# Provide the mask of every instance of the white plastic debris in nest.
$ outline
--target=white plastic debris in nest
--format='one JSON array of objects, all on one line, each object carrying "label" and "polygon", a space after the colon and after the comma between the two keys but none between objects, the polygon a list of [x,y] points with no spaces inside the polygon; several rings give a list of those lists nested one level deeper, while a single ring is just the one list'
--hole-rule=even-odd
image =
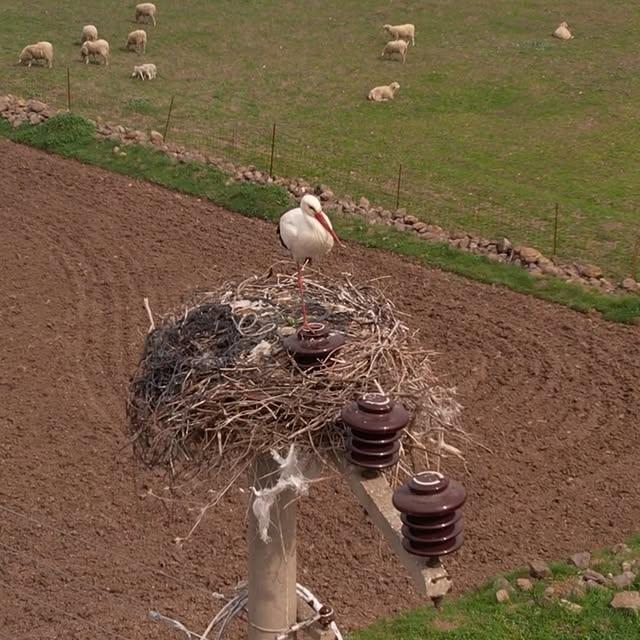
[{"label": "white plastic debris in nest", "polygon": [[253,362],[258,360],[262,360],[271,354],[273,349],[273,345],[269,342],[265,340],[261,340],[249,353],[244,360],[247,362]]},{"label": "white plastic debris in nest", "polygon": [[243,299],[239,300],[223,301],[224,304],[228,304],[234,314],[240,314],[250,312],[258,312],[264,309],[268,306],[263,301]]},{"label": "white plastic debris in nest", "polygon": [[251,487],[254,497],[252,509],[258,523],[259,534],[262,541],[268,543],[271,539],[268,533],[271,521],[270,516],[272,506],[279,495],[286,490],[292,490],[297,496],[306,495],[308,491],[309,481],[302,473],[299,468],[295,446],[291,445],[286,458],[281,457],[274,449],[270,451],[272,457],[279,465],[279,477],[276,483],[271,487],[259,490]]},{"label": "white plastic debris in nest", "polygon": [[325,303],[325,307],[330,313],[335,314],[345,314],[343,313],[352,314],[356,314],[356,310],[350,307],[340,304]]}]

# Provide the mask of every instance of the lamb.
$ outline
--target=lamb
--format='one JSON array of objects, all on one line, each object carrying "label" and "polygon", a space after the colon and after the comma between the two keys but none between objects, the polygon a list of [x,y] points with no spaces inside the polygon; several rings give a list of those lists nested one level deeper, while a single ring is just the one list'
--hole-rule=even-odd
[{"label": "lamb", "polygon": [[136,30],[129,33],[126,44],[126,48],[130,50],[132,48],[138,53],[145,53],[147,40],[147,35],[145,31],[140,29],[141,30]]},{"label": "lamb", "polygon": [[86,64],[89,64],[89,58],[99,56],[103,59],[104,63],[108,66],[109,62],[110,49],[109,44],[106,40],[99,39],[95,41],[86,41],[82,46],[80,51],[82,59],[84,60]]},{"label": "lamb", "polygon": [[97,28],[93,25],[87,25],[83,27],[81,37],[81,44],[87,41],[94,41],[98,39],[98,33]]},{"label": "lamb", "polygon": [[408,46],[407,42],[403,40],[394,40],[388,42],[385,46],[380,57],[384,58],[386,54],[390,57],[394,54],[399,54],[402,58],[402,62],[405,63]]},{"label": "lamb", "polygon": [[379,86],[374,88],[369,92],[368,96],[368,100],[377,101],[384,101],[393,100],[395,92],[400,88],[400,84],[397,82],[393,82],[387,86]]},{"label": "lamb", "polygon": [[566,40],[573,39],[574,37],[569,29],[567,21],[563,21],[552,34],[554,38],[555,37],[562,40]]},{"label": "lamb", "polygon": [[135,21],[139,23],[141,18],[148,19],[146,18],[151,18],[154,26],[156,26],[156,8],[155,4],[147,2],[148,3],[142,3],[137,5],[135,12]]},{"label": "lamb", "polygon": [[385,24],[383,27],[384,30],[388,32],[390,36],[393,40],[397,40],[402,39],[411,40],[413,46],[415,46],[415,26],[412,24],[396,25],[396,26]]},{"label": "lamb", "polygon": [[41,41],[34,44],[28,45],[21,51],[18,61],[19,64],[27,63],[30,68],[34,60],[44,60],[48,67],[52,69],[53,53],[53,47],[51,43],[45,41]]},{"label": "lamb", "polygon": [[147,64],[138,65],[134,66],[134,69],[130,77],[138,77],[144,81],[145,78],[150,80],[156,78],[157,74],[157,69],[155,64],[151,63],[145,63]]}]

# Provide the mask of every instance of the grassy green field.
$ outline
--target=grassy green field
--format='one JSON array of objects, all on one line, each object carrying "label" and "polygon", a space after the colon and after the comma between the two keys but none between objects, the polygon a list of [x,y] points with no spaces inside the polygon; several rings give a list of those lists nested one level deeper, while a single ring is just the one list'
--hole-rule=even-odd
[{"label": "grassy green field", "polygon": [[[0,0],[0,91],[40,97],[62,108],[66,103],[66,66],[71,69],[73,109],[82,114],[142,127],[162,129],[171,96],[175,94],[172,139],[265,167],[268,157],[271,123],[278,122],[276,172],[317,179],[345,192],[391,205],[399,163],[403,165],[402,205],[426,220],[495,237],[503,235],[550,253],[554,202],[560,202],[560,255],[601,264],[614,277],[628,274],[634,237],[640,229],[633,199],[640,184],[634,164],[640,142],[640,83],[637,35],[640,30],[640,14],[632,3],[569,0],[555,9],[541,0],[469,0],[463,3],[409,0],[279,0],[184,0],[178,3],[158,1],[158,27],[149,27],[148,54],[141,56],[121,50],[127,33],[133,29],[133,2],[60,0],[55,3]],[[386,39],[381,24],[414,21],[418,44],[410,49],[406,65],[378,58]],[[110,68],[80,63],[77,42],[84,23],[94,23],[113,48]],[[17,67],[17,54],[24,44],[42,39],[53,41],[56,53],[54,70]],[[371,87],[397,80],[402,85],[396,102],[372,105],[363,98]],[[128,76],[138,60],[156,62],[161,76],[154,82],[137,82]],[[568,20],[577,38],[565,44],[548,35],[562,18]]]},{"label": "grassy green field", "polygon": [[[534,581],[534,589],[530,593],[514,592],[509,603],[500,604],[496,602],[494,581],[490,581],[485,587],[456,599],[446,599],[442,612],[437,612],[430,606],[376,624],[355,634],[351,640],[474,640],[636,640],[640,635],[640,616],[629,611],[613,610],[609,605],[613,595],[613,590],[589,591],[581,597],[563,595],[575,582],[579,572],[576,567],[563,562],[552,564],[553,578],[545,581]],[[620,571],[621,556],[615,556],[607,549],[592,554],[600,563],[596,569],[605,575],[610,571],[616,576]],[[566,610],[557,602],[561,596],[584,607],[579,613]],[[622,560],[640,554],[640,536],[634,536],[629,542],[631,550]],[[513,586],[516,577],[527,575],[527,570],[523,569],[507,576]],[[550,599],[545,597],[544,590],[552,585],[558,595]],[[637,578],[631,589],[640,589],[640,578]]]}]

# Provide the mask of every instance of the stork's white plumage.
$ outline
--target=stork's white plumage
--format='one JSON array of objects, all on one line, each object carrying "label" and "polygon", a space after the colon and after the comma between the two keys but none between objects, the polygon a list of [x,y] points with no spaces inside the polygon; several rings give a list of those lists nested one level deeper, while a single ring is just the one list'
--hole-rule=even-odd
[{"label": "stork's white plumage", "polygon": [[298,273],[298,285],[301,297],[303,320],[303,326],[308,326],[304,296],[302,269],[307,261],[316,259],[329,253],[333,247],[334,241],[339,242],[330,220],[322,210],[322,206],[318,198],[310,194],[305,194],[301,200],[300,207],[288,211],[281,216],[277,230],[281,243],[290,253],[297,265]]}]

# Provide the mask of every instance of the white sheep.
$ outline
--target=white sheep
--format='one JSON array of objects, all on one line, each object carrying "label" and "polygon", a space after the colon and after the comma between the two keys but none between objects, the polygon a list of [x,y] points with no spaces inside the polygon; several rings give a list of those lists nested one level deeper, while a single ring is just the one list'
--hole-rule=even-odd
[{"label": "white sheep", "polygon": [[133,48],[137,53],[145,53],[147,40],[147,35],[145,31],[140,29],[141,30],[136,30],[129,33],[127,38],[126,47],[129,50]]},{"label": "white sheep", "polygon": [[82,59],[88,64],[90,57],[95,58],[97,56],[101,57],[107,67],[109,63],[110,48],[107,40],[101,39],[94,41],[86,41],[82,46],[80,51]]},{"label": "white sheep", "polygon": [[563,21],[552,34],[554,38],[555,37],[562,40],[566,40],[573,39],[574,37],[569,29],[567,21]]},{"label": "white sheep", "polygon": [[81,35],[81,44],[87,41],[94,41],[98,39],[98,32],[97,28],[93,25],[87,25],[83,27]]},{"label": "white sheep", "polygon": [[135,12],[135,21],[139,23],[141,18],[151,18],[154,26],[156,26],[156,8],[155,4],[147,2],[148,3],[142,3],[137,5]]},{"label": "white sheep", "polygon": [[415,46],[415,26],[412,24],[396,25],[396,26],[385,24],[383,28],[390,36],[393,40],[397,40],[402,39],[411,40],[413,46]]},{"label": "white sheep", "polygon": [[134,66],[134,69],[130,77],[138,77],[144,81],[146,79],[155,79],[157,75],[157,69],[155,64],[151,63],[145,63],[147,64],[138,65]]},{"label": "white sheep", "polygon": [[24,47],[19,56],[18,63],[27,63],[28,67],[32,66],[33,61],[38,60],[44,60],[48,67],[51,68],[53,59],[53,47],[51,43],[45,41],[41,41],[34,44],[28,45]]},{"label": "white sheep", "polygon": [[388,42],[385,46],[380,57],[384,58],[386,54],[390,57],[394,54],[399,54],[402,58],[402,62],[405,63],[408,46],[407,42],[403,40],[394,40]]},{"label": "white sheep", "polygon": [[369,92],[368,96],[368,100],[377,101],[384,101],[393,100],[395,92],[400,88],[400,84],[397,82],[392,82],[390,85],[380,86],[374,88]]}]

